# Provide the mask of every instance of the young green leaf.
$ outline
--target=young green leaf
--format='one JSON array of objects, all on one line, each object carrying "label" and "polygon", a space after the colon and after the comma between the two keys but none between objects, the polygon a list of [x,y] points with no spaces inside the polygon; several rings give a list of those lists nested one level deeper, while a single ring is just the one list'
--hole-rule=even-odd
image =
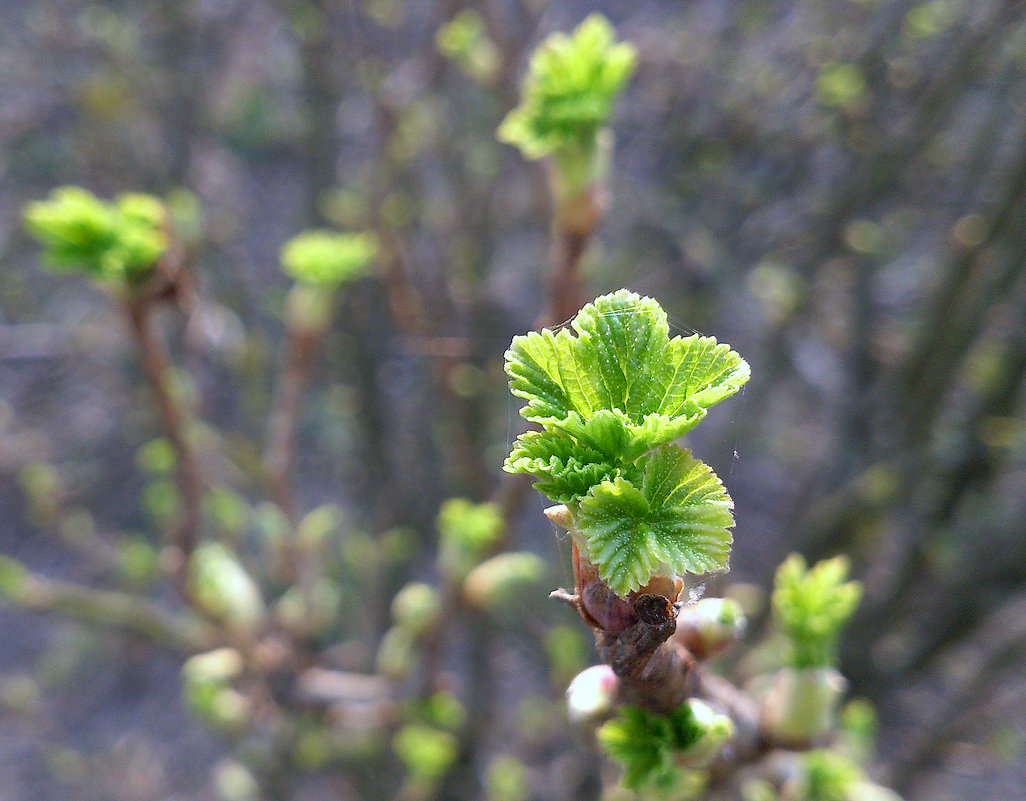
[{"label": "young green leaf", "polygon": [[310,230],[295,236],[282,247],[280,257],[283,269],[286,273],[299,282],[318,287],[333,288],[362,276],[377,253],[377,243],[371,235],[339,233],[325,230]]},{"label": "young green leaf", "polygon": [[800,554],[793,554],[778,567],[772,599],[774,616],[777,622],[790,639],[792,648],[791,661],[795,668],[829,667],[836,661],[836,641],[841,629],[855,611],[861,596],[861,585],[855,581],[844,583],[848,570],[848,560],[842,556],[822,561],[810,569]]},{"label": "young green leaf", "polygon": [[548,330],[516,337],[505,357],[512,393],[529,401],[520,413],[527,419],[566,432],[581,444],[606,453],[614,452],[627,462],[656,447],[674,440],[695,426],[711,406],[739,390],[749,377],[749,366],[737,353],[710,337],[669,338],[666,314],[656,301],[624,290],[601,297],[581,310],[569,328],[555,334]]},{"label": "young green leaf", "polygon": [[[613,759],[621,764],[624,770],[622,782],[625,787],[637,790],[656,784],[665,783],[676,769],[674,760],[675,752],[684,752],[703,738],[711,727],[721,729],[723,716],[714,714],[702,702],[688,701],[665,715],[639,707],[626,705],[620,707],[615,718],[605,723],[597,732],[599,742]],[[695,715],[695,704],[703,706],[701,718]]]},{"label": "young green leaf", "polygon": [[562,503],[569,503],[586,494],[594,486],[605,480],[619,477],[620,471],[615,465],[615,459],[610,459],[602,453],[585,445],[578,444],[571,436],[559,431],[531,431],[523,433],[517,440],[503,467],[506,472],[536,475],[543,478],[533,486],[552,500]]},{"label": "young green leaf", "polygon": [[597,732],[598,740],[609,755],[623,767],[622,784],[629,789],[639,789],[652,782],[656,781],[672,769],[672,728],[667,717],[633,706],[624,706],[619,709],[617,717],[605,723]]},{"label": "young green leaf", "polygon": [[722,484],[710,468],[676,445],[666,445],[638,461],[642,476],[640,488],[623,478],[608,480],[595,487],[581,501],[576,521],[589,557],[598,567],[600,576],[620,596],[644,586],[653,575],[661,573],[702,573],[726,570],[732,539],[729,528],[733,526],[732,503]]},{"label": "young green leaf", "polygon": [[533,54],[524,86],[522,104],[509,113],[499,129],[499,139],[519,147],[527,158],[536,159],[568,150],[589,150],[593,148],[597,134],[609,121],[616,98],[633,73],[636,62],[636,50],[630,43],[615,43],[615,32],[607,19],[599,14],[593,14],[583,21],[569,37],[561,33],[551,35]]}]

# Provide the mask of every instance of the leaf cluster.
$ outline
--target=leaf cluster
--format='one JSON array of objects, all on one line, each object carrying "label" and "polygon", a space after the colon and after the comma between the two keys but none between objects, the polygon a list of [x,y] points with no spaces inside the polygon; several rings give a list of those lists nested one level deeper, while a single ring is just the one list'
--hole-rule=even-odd
[{"label": "leaf cluster", "polygon": [[376,239],[369,234],[339,233],[326,230],[308,230],[290,239],[281,249],[280,259],[284,272],[298,282],[319,288],[332,289],[364,275],[378,251]]},{"label": "leaf cluster", "polygon": [[533,52],[523,90],[521,104],[507,115],[498,132],[500,140],[518,146],[527,158],[537,159],[568,150],[593,150],[598,132],[609,122],[615,100],[635,69],[637,54],[634,46],[627,42],[615,43],[615,32],[607,19],[599,14],[592,14],[581,23],[569,37],[561,32],[551,35]]},{"label": "leaf cluster", "polygon": [[663,784],[671,780],[677,769],[675,762],[676,755],[698,742],[705,735],[706,727],[696,717],[689,703],[685,703],[666,715],[635,706],[620,706],[616,717],[602,725],[597,733],[598,740],[609,755],[623,767],[622,783],[625,787],[636,790],[655,784]]},{"label": "leaf cluster", "polygon": [[831,666],[836,660],[837,639],[840,631],[854,612],[861,597],[861,585],[855,581],[845,583],[849,568],[848,560],[842,556],[820,562],[810,569],[801,554],[791,554],[777,569],[772,598],[774,616],[778,624],[790,640],[792,665],[797,668],[818,668]]},{"label": "leaf cluster", "polygon": [[709,336],[669,337],[666,314],[656,301],[622,289],[586,305],[569,326],[556,332],[545,330],[516,337],[505,357],[511,392],[527,401],[520,414],[542,428],[520,435],[504,465],[505,471],[538,476],[536,487],[554,501],[567,504],[573,514],[580,547],[599,568],[600,576],[621,596],[639,588],[664,567],[675,572],[701,573],[725,569],[729,558],[732,503],[714,471],[671,442],[696,426],[712,405],[738,391],[749,377],[749,366],[738,354]]},{"label": "leaf cluster", "polygon": [[27,230],[45,246],[44,261],[56,271],[78,271],[119,284],[129,284],[147,276],[168,248],[167,211],[161,200],[149,195],[132,193],[119,195],[113,202],[103,201],[82,187],[66,186],[54,190],[47,200],[30,203],[25,209],[24,218]]}]

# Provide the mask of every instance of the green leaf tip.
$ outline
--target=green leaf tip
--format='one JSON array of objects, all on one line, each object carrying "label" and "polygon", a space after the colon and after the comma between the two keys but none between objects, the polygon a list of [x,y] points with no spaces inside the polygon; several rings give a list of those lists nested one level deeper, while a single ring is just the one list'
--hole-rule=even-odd
[{"label": "green leaf tip", "polygon": [[830,667],[836,660],[836,646],[839,633],[854,612],[861,598],[862,588],[858,581],[845,582],[849,568],[848,560],[842,556],[822,561],[810,568],[800,554],[791,554],[779,567],[776,574],[772,599],[774,618],[791,642],[791,661],[795,668],[809,668]]},{"label": "green leaf tip", "polygon": [[360,277],[366,273],[378,250],[377,241],[372,235],[364,233],[339,233],[320,229],[306,231],[292,238],[281,249],[280,258],[283,271],[300,283],[323,288],[334,288]]},{"label": "green leaf tip", "polygon": [[579,548],[598,566],[600,577],[622,596],[645,585],[653,575],[669,572],[704,573],[727,569],[733,523],[731,498],[711,469],[671,442],[697,425],[712,405],[738,391],[751,374],[747,363],[726,345],[699,335],[670,338],[666,314],[656,301],[622,289],[586,305],[567,327],[516,336],[505,356],[511,392],[527,401],[520,414],[543,429],[520,435],[503,467],[507,472],[532,474],[540,479],[536,487],[554,501],[566,504],[573,514]]},{"label": "green leaf tip", "polygon": [[150,273],[169,246],[166,206],[158,198],[140,193],[121,194],[113,201],[103,201],[82,187],[66,186],[55,189],[47,200],[32,202],[24,210],[24,222],[29,233],[44,245],[44,260],[54,271],[79,271],[114,283],[127,284],[144,278]]},{"label": "green leaf tip", "polygon": [[527,158],[536,159],[568,151],[590,151],[594,149],[599,131],[608,124],[616,99],[636,68],[637,52],[631,43],[615,41],[615,31],[607,19],[599,14],[592,14],[583,21],[570,36],[559,32],[549,36],[533,53],[524,84],[521,104],[509,113],[498,130],[499,140],[518,146]]}]

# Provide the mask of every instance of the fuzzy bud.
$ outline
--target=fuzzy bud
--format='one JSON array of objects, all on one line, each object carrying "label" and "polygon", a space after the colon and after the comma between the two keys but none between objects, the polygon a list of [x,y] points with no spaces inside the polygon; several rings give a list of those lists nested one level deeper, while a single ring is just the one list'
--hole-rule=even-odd
[{"label": "fuzzy bud", "polygon": [[409,674],[415,660],[414,640],[408,631],[396,626],[386,631],[380,642],[376,658],[376,671],[390,680],[400,681]]},{"label": "fuzzy bud", "polygon": [[221,542],[204,542],[192,554],[190,570],[190,587],[197,605],[206,613],[240,630],[255,631],[262,625],[265,615],[265,609],[259,586],[244,568],[236,555]]},{"label": "fuzzy bud", "polygon": [[535,554],[528,552],[511,552],[497,555],[474,567],[467,576],[463,585],[463,596],[471,606],[494,612],[500,611],[506,604],[512,602],[522,588],[540,583],[546,574],[547,567],[544,561]]},{"label": "fuzzy bud", "polygon": [[301,335],[318,336],[327,330],[333,316],[336,303],[336,293],[330,289],[297,282],[288,292],[285,304],[285,318],[289,330]]},{"label": "fuzzy bud", "polygon": [[888,788],[873,783],[868,781],[857,781],[850,790],[848,795],[849,801],[902,801],[901,796]]}]

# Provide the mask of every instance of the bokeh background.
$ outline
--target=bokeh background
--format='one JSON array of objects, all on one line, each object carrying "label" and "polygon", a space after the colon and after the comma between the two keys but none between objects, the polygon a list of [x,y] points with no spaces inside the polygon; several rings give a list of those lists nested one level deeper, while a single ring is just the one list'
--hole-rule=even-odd
[{"label": "bokeh background", "polygon": [[[150,538],[164,501],[136,454],[158,432],[125,328],[108,300],[81,281],[45,274],[18,218],[25,203],[62,184],[79,183],[104,196],[135,189],[200,203],[194,265],[203,300],[174,351],[191,375],[196,407],[229,455],[217,466],[227,518],[258,496],[243,471],[263,433],[282,333],[279,246],[310,225],[376,232],[386,246],[382,269],[347,292],[304,411],[297,482],[303,507],[332,502],[344,508],[355,562],[387,531],[411,531],[413,555],[354,600],[338,665],[368,669],[393,591],[409,576],[430,579],[437,509],[447,496],[486,500],[501,481],[500,464],[519,424],[502,375],[502,350],[537,319],[547,294],[549,214],[544,171],[493,137],[516,98],[528,51],[545,35],[600,9],[640,51],[640,66],[619,107],[608,213],[585,265],[594,294],[625,286],[661,300],[677,333],[700,331],[728,342],[751,362],[753,379],[742,395],[718,406],[688,444],[723,477],[737,504],[732,581],[765,587],[786,553],[849,554],[867,595],[844,641],[843,669],[855,695],[872,699],[881,719],[879,774],[911,799],[1020,799],[1026,776],[1026,424],[1023,414],[1026,328],[1026,10],[1004,0],[631,1],[159,0],[108,2],[5,0],[0,18],[0,549],[46,575],[96,584],[105,578],[90,554],[123,532]],[[226,741],[193,721],[180,703],[179,657],[137,639],[0,607],[0,770],[4,799],[214,799]],[[479,798],[473,782],[493,755],[511,751],[529,766],[538,798],[594,798],[594,751],[563,722],[545,634],[553,625],[580,626],[540,594],[497,618],[470,623],[450,643],[454,682],[468,703],[472,729],[451,798]],[[542,498],[530,492],[509,522],[508,546],[536,551],[552,564],[551,586],[569,582],[568,545],[540,514]],[[294,797],[359,798],[376,785],[369,765],[313,774]],[[80,531],[54,533],[47,512],[54,500],[80,511]],[[439,39],[438,28],[469,7],[481,24]],[[82,529],[98,538],[75,548]]]}]

